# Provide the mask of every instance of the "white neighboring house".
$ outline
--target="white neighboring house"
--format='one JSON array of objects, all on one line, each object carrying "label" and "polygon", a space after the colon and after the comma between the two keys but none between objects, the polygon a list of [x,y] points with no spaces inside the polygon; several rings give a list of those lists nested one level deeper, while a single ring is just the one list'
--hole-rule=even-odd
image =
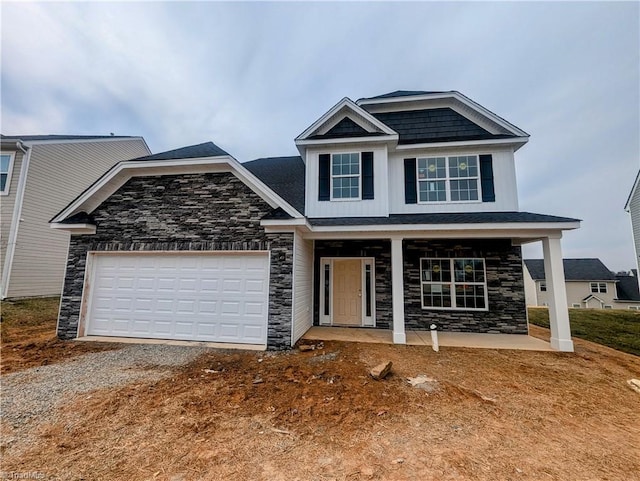
[{"label": "white neighboring house", "polygon": [[640,269],[640,192],[638,188],[638,185],[640,181],[640,170],[637,175],[630,193],[624,208],[630,215],[635,252],[636,270]]},{"label": "white neighboring house", "polygon": [[[640,309],[640,295],[638,291],[638,280],[635,273],[614,274],[598,258],[583,258],[579,259],[563,259],[568,308],[610,309]],[[549,297],[545,276],[544,263],[542,259],[524,259],[525,268],[524,273],[526,302],[528,306],[549,306]]]},{"label": "white neighboring house", "polygon": [[69,238],[68,231],[50,229],[48,222],[51,217],[80,194],[107,170],[120,161],[149,154],[149,149],[142,137],[54,135],[1,135],[0,140],[0,259],[2,275],[1,298],[48,296],[61,295]]}]

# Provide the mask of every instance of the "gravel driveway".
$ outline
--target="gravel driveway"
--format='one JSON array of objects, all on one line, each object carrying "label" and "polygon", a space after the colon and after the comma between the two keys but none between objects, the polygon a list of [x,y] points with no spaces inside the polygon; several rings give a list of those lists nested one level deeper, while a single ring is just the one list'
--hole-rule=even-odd
[{"label": "gravel driveway", "polygon": [[172,368],[187,364],[205,352],[208,348],[185,346],[175,346],[156,344],[144,344],[140,345],[130,345],[121,349],[86,354],[62,363],[34,368],[1,377],[0,418],[4,427],[11,427],[12,434],[3,433],[2,448],[18,448],[29,440],[31,431],[41,423],[55,421],[57,407],[63,403],[71,396],[95,390],[120,386],[137,381],[152,381],[161,379],[169,375]]}]

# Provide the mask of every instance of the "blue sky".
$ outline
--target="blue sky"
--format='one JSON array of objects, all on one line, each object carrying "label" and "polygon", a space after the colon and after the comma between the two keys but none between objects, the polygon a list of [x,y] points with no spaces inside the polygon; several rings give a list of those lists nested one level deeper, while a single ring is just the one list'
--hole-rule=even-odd
[{"label": "blue sky", "polygon": [[[521,210],[581,218],[582,229],[564,235],[564,257],[599,257],[614,271],[635,267],[629,219],[623,208],[640,163],[640,2],[499,2],[443,3],[437,2],[267,3],[159,3],[1,3],[1,130],[3,134],[44,134],[49,133],[143,135],[153,152],[212,140],[242,162],[260,157],[297,154],[293,139],[345,95],[355,100],[395,90],[457,90],[531,134],[530,143],[515,154]],[[542,256],[537,248],[526,248],[526,257]]]}]

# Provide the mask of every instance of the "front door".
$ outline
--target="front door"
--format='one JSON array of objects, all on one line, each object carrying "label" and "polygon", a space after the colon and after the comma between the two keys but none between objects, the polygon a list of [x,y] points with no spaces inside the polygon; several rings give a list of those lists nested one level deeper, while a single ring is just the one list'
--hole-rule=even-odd
[{"label": "front door", "polygon": [[333,267],[333,325],[361,326],[363,322],[362,313],[362,260],[358,259],[351,259],[347,260],[334,260]]}]

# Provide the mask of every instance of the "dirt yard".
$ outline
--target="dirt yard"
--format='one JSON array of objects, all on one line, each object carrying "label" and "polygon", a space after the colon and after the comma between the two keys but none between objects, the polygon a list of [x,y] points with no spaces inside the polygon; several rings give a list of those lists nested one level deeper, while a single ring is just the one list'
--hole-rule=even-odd
[{"label": "dirt yard", "polygon": [[[36,426],[37,440],[19,450],[10,449],[3,453],[2,470],[6,473],[42,473],[42,479],[81,480],[348,480],[371,479],[396,480],[640,480],[640,395],[627,387],[626,380],[640,377],[640,358],[578,340],[575,354],[443,348],[438,354],[425,347],[330,342],[311,352],[260,353],[210,351],[186,367],[175,369],[169,378],[76,396],[68,400],[53,424]],[[368,370],[384,359],[393,361],[393,373],[380,382],[368,377]],[[410,386],[406,378],[423,374],[434,379],[425,390]],[[549,337],[542,328],[532,328],[536,334]]]},{"label": "dirt yard", "polygon": [[8,301],[2,301],[1,309],[2,313],[1,338],[2,354],[0,358],[0,373],[5,374],[61,361],[86,353],[122,348],[122,344],[66,342],[58,340],[55,333],[59,302],[59,298],[41,298],[35,299]]}]

